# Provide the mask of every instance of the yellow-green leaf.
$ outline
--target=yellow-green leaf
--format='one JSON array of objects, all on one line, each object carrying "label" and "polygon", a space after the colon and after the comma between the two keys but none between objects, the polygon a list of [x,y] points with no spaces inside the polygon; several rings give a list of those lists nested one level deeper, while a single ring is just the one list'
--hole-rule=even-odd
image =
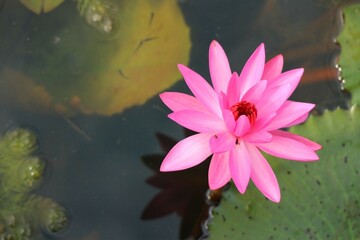
[{"label": "yellow-green leaf", "polygon": [[33,12],[37,14],[39,14],[43,12],[46,13],[51,11],[60,5],[65,0],[20,0],[21,3],[26,7]]},{"label": "yellow-green leaf", "polygon": [[[142,104],[151,97],[168,88],[181,78],[176,64],[188,64],[191,45],[190,36],[190,30],[186,23],[180,7],[176,0],[157,1],[149,0],[126,0],[122,1],[108,0],[92,0],[85,9],[82,17],[75,11],[70,11],[77,5],[71,4],[66,4],[57,11],[46,16],[46,23],[44,17],[33,16],[31,20],[31,27],[26,27],[26,35],[21,35],[22,28],[18,28],[20,33],[13,38],[22,37],[30,41],[18,41],[15,48],[12,39],[0,39],[1,47],[11,49],[9,54],[11,58],[0,72],[0,81],[9,86],[19,83],[16,88],[0,88],[0,98],[1,102],[35,111],[48,112],[52,110],[66,114],[78,113],[110,115],[118,113],[131,106]],[[0,35],[7,34],[14,27],[10,25],[0,29]],[[23,63],[20,68],[16,64],[10,65],[20,59]],[[28,23],[20,23],[22,19],[17,22],[20,26]]]}]

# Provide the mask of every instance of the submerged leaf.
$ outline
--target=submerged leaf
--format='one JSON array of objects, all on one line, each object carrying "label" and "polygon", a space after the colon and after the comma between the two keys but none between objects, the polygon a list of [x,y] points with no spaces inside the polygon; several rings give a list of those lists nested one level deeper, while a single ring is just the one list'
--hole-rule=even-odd
[{"label": "submerged leaf", "polygon": [[21,3],[30,10],[34,12],[35,13],[39,14],[43,12],[46,13],[51,11],[60,5],[61,3],[65,1],[66,0],[20,0]]},{"label": "submerged leaf", "polygon": [[[46,90],[44,86],[36,84],[34,81],[27,76],[10,68],[4,68],[3,71],[0,71],[0,83],[7,88],[0,88],[0,103],[6,105],[16,107],[20,107],[26,111],[30,111],[36,107],[37,111],[42,113],[52,111],[53,106],[51,106],[52,102],[52,98]],[[57,106],[58,111],[60,111],[61,106]],[[16,98],[14,98],[14,92],[16,92]],[[11,89],[11,91],[8,90]]]},{"label": "submerged leaf", "polygon": [[[349,111],[339,109],[333,112],[326,111],[323,116],[312,116],[306,124],[292,128],[292,132],[302,134],[320,143],[324,147],[319,153],[320,161],[309,164],[301,164],[288,161],[277,164],[275,170],[282,192],[282,200],[278,205],[266,200],[256,189],[251,185],[245,195],[240,195],[232,183],[231,189],[224,193],[220,205],[213,210],[214,217],[209,225],[209,231],[210,239],[336,239],[358,239],[360,235],[360,187],[359,180],[360,163],[359,159],[360,153],[360,111],[358,107],[354,107]],[[266,158],[277,163],[278,160],[270,156]]]},{"label": "submerged leaf", "polygon": [[352,103],[360,103],[360,23],[360,4],[356,4],[348,6],[343,9],[344,17],[344,27],[341,33],[337,39],[341,46],[341,53],[340,57],[339,64],[342,70],[341,76],[345,82],[345,88],[351,92],[352,96]]},{"label": "submerged leaf", "polygon": [[[189,28],[186,24],[180,8],[176,0],[157,1],[149,0],[126,0],[122,1],[106,0],[96,0],[89,3],[96,3],[97,9],[102,9],[104,15],[98,16],[94,19],[105,19],[93,22],[89,25],[87,13],[93,16],[94,12],[84,11],[84,17],[80,17],[77,11],[70,11],[74,6],[70,4],[66,4],[58,11],[46,16],[47,22],[40,16],[31,16],[31,22],[26,18],[19,20],[19,25],[26,29],[26,34],[21,32],[22,27],[16,28],[20,32],[7,39],[0,39],[0,53],[4,52],[10,58],[3,64],[7,67],[22,73],[32,80],[37,87],[42,87],[51,100],[52,108],[66,114],[72,114],[80,112],[90,114],[112,115],[132,106],[142,104],[151,97],[174,84],[181,77],[176,66],[180,63],[188,63],[191,44]],[[6,88],[7,94],[11,99],[6,102],[21,102],[21,95],[14,89]],[[12,32],[13,26],[3,23],[4,27],[0,28],[0,35]],[[18,59],[22,59],[23,64],[18,65]],[[33,104],[30,97],[27,105]],[[38,111],[35,105],[32,111]],[[11,12],[7,17],[11,18]],[[35,95],[32,99],[38,99]]]}]

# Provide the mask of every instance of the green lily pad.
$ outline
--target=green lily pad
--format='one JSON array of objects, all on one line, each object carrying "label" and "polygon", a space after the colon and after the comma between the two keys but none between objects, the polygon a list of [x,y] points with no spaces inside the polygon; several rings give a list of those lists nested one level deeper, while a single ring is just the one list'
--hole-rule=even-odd
[{"label": "green lily pad", "polygon": [[281,188],[282,198],[281,202],[277,204],[265,199],[255,187],[254,185],[250,185],[246,193],[241,196],[232,183],[229,190],[224,193],[220,204],[212,210],[214,216],[209,225],[210,239],[360,239],[360,186],[359,182],[360,172],[360,111],[358,107],[352,107],[351,110],[344,110],[326,111],[323,116],[312,116],[306,124],[291,128],[292,132],[300,134],[320,143],[324,148],[319,151],[320,161],[305,163],[277,159],[267,156],[273,167],[276,162],[275,172]]},{"label": "green lily pad", "polygon": [[345,80],[345,88],[350,91],[352,95],[352,99],[353,103],[360,103],[360,23],[360,4],[357,4],[348,6],[343,9],[344,17],[344,27],[337,39],[341,46],[341,53],[339,61],[339,64],[342,69],[341,77]]},{"label": "green lily pad", "polygon": [[33,12],[37,14],[39,14],[43,12],[46,13],[51,11],[57,7],[66,0],[20,0],[21,3],[27,8]]}]

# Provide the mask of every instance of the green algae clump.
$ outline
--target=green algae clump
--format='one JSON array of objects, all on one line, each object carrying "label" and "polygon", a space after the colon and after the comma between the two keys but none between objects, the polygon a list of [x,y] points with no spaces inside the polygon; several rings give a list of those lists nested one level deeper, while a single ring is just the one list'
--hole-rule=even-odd
[{"label": "green algae clump", "polygon": [[44,174],[45,164],[38,156],[31,156],[37,148],[37,139],[34,133],[28,130],[19,128],[8,132],[0,139],[0,236],[0,240],[23,240],[42,239],[44,230],[49,234],[57,233],[65,230],[68,225],[68,219],[65,209],[51,199],[29,193],[38,186],[41,181]]}]

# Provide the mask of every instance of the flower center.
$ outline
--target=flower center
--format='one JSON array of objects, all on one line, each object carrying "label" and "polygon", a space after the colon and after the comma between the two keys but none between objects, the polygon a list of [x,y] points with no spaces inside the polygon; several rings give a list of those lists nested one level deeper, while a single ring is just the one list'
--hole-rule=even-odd
[{"label": "flower center", "polygon": [[235,120],[236,120],[242,115],[243,115],[247,116],[249,120],[251,125],[253,125],[254,124],[257,117],[257,110],[254,104],[251,103],[246,101],[242,101],[233,105],[230,109],[232,112],[234,116]]}]

